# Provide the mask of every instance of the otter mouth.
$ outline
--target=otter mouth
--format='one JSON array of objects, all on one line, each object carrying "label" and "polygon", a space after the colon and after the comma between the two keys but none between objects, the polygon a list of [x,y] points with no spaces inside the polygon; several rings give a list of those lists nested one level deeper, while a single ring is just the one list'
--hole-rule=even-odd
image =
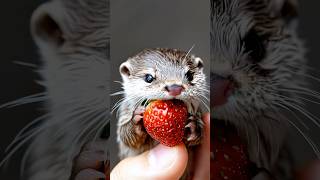
[{"label": "otter mouth", "polygon": [[181,101],[186,104],[187,104],[187,101],[176,97],[169,97],[171,98],[166,98],[152,99],[144,99],[141,104],[141,105],[145,107],[151,102],[159,100],[177,100]]},{"label": "otter mouth", "polygon": [[[161,98],[159,99],[146,99],[142,101],[141,106],[147,107],[151,102],[156,101],[179,101],[183,102],[186,106],[189,107],[190,104],[189,104],[187,100],[184,100],[176,98],[172,98],[168,99]],[[191,111],[189,111],[190,109],[188,108],[188,114],[189,112],[189,116],[193,114],[195,113]]]}]

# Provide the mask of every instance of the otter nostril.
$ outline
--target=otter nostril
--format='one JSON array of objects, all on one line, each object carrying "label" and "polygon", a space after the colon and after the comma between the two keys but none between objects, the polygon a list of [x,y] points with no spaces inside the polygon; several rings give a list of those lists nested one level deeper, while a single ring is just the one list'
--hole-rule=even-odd
[{"label": "otter nostril", "polygon": [[173,96],[177,96],[181,94],[181,93],[184,89],[183,86],[175,84],[169,86],[165,86],[165,90],[169,92],[169,95]]}]

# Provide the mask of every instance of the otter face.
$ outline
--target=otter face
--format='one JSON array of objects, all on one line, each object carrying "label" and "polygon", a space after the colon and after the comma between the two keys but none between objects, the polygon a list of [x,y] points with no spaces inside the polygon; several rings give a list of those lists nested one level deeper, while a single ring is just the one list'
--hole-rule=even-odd
[{"label": "otter face", "polygon": [[124,89],[128,98],[137,98],[139,101],[155,99],[172,99],[174,98],[186,101],[194,100],[205,101],[207,91],[206,88],[205,76],[203,72],[203,63],[201,59],[182,51],[171,49],[149,49],[141,52],[133,57],[130,58],[120,66],[120,72],[122,76]]},{"label": "otter face", "polygon": [[293,12],[294,6],[290,0],[221,0],[219,1],[212,1],[211,6],[212,10],[211,25],[211,104],[214,108],[213,118],[235,121],[250,120],[268,112],[275,112],[284,105],[287,106],[288,100],[295,95],[291,90],[288,94],[288,89],[298,88],[302,83],[302,78],[297,75],[303,73],[304,55],[304,50],[299,39],[296,35],[296,30],[294,24],[294,13],[289,13],[285,14],[285,12]]}]

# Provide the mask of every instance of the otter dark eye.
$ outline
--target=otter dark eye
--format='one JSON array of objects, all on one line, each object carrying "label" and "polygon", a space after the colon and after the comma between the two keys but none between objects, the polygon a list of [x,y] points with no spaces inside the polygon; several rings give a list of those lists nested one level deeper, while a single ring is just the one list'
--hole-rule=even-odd
[{"label": "otter dark eye", "polygon": [[242,41],[243,44],[245,49],[244,50],[245,53],[248,53],[249,57],[250,60],[254,63],[259,63],[265,56],[266,51],[264,46],[262,37],[261,37],[253,30],[251,30],[245,37]]},{"label": "otter dark eye", "polygon": [[194,74],[194,73],[189,70],[185,75],[185,76],[187,79],[187,80],[191,82],[192,81],[194,77],[193,78]]},{"label": "otter dark eye", "polygon": [[154,80],[154,77],[150,74],[146,74],[145,77],[145,82],[150,83]]}]

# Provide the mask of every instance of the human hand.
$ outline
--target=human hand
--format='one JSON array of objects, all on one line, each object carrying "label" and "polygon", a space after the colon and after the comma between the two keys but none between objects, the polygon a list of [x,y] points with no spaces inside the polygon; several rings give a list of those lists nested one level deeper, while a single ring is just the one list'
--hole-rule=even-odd
[{"label": "human hand", "polygon": [[[137,179],[166,179],[164,180],[171,179],[169,180],[179,179],[183,174],[186,168],[188,161],[188,153],[184,143],[174,147],[167,147],[163,145],[159,144],[154,148],[142,154],[135,157],[126,158],[119,163],[112,171],[110,175],[111,179],[115,180],[130,179],[134,180]],[[193,159],[191,170],[193,175],[192,179],[199,179],[204,180],[209,179],[210,173],[210,118],[209,114],[206,114],[203,119],[205,124],[204,134],[204,138],[202,144],[196,149],[196,153]]]}]

